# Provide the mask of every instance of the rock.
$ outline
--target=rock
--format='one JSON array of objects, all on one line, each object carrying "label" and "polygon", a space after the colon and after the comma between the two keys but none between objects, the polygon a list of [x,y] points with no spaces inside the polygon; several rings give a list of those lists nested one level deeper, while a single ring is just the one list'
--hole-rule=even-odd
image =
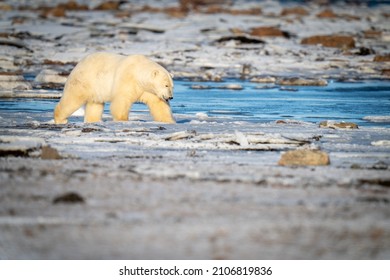
[{"label": "rock", "polygon": [[381,36],[382,36],[382,31],[381,31],[370,29],[371,30],[367,30],[363,31],[363,34],[365,38],[377,38]]},{"label": "rock", "polygon": [[302,7],[295,7],[291,8],[284,8],[281,13],[280,15],[283,16],[293,15],[297,15],[304,16],[309,15],[309,12],[305,9]]},{"label": "rock", "polygon": [[242,35],[238,35],[234,36],[225,36],[218,39],[214,42],[221,43],[229,41],[236,41],[243,44],[262,44],[266,43],[262,40],[248,36]]},{"label": "rock", "polygon": [[195,130],[189,130],[185,131],[181,131],[173,133],[169,135],[164,138],[167,141],[174,141],[178,140],[187,139],[193,138],[197,134]]},{"label": "rock", "polygon": [[191,89],[200,90],[212,89],[213,87],[206,85],[194,84],[190,86]]},{"label": "rock", "polygon": [[10,11],[12,10],[12,6],[8,4],[4,3],[0,3],[0,10],[3,11]]},{"label": "rock", "polygon": [[69,10],[73,11],[80,10],[89,10],[88,6],[86,5],[79,4],[75,1],[74,0],[70,0],[66,3],[61,3],[56,6],[59,8],[63,8],[65,10]]},{"label": "rock", "polygon": [[305,78],[295,77],[291,77],[293,78],[284,78],[278,79],[276,83],[280,85],[287,86],[285,85],[292,86],[327,86],[327,81],[323,79]]},{"label": "rock", "polygon": [[353,37],[352,36],[338,35],[323,35],[321,36],[313,36],[302,39],[301,44],[316,45],[321,45],[325,47],[329,47],[345,49],[354,48],[355,46],[355,41]]},{"label": "rock", "polygon": [[354,55],[358,55],[362,56],[371,55],[375,53],[375,51],[370,48],[362,47],[360,47],[359,50],[353,53]]},{"label": "rock", "polygon": [[66,16],[66,12],[64,7],[55,7],[55,8],[44,10],[42,14],[41,15],[46,18],[46,17],[50,16],[57,17],[64,17]]},{"label": "rock", "polygon": [[12,46],[18,48],[27,50],[29,52],[33,52],[22,40],[14,39],[4,39],[0,38],[0,45],[5,45]]},{"label": "rock", "polygon": [[35,81],[35,82],[42,83],[50,83],[61,84],[65,84],[66,80],[67,80],[67,76],[65,76],[58,72],[54,70],[48,69],[44,69],[36,76]]},{"label": "rock", "polygon": [[31,84],[25,80],[23,76],[18,74],[13,73],[1,72],[0,75],[0,90],[31,90],[32,88]]},{"label": "rock", "polygon": [[330,164],[330,160],[328,154],[324,152],[317,150],[294,150],[283,153],[278,163],[279,165],[286,166],[321,166]]},{"label": "rock", "polygon": [[339,128],[344,129],[358,129],[358,125],[354,123],[350,122],[343,122],[325,121],[321,121],[319,125],[319,127],[323,127],[335,129]]},{"label": "rock", "polygon": [[385,76],[390,76],[390,69],[382,69],[381,74]]},{"label": "rock", "polygon": [[41,159],[48,160],[55,160],[63,158],[59,155],[58,150],[49,146],[43,146],[42,148],[41,155]]},{"label": "rock", "polygon": [[259,77],[254,77],[250,79],[250,82],[259,83],[274,83],[276,82],[276,78],[271,76],[257,76]]},{"label": "rock", "polygon": [[53,199],[52,203],[55,204],[60,204],[58,203],[67,204],[72,204],[81,203],[85,203],[85,199],[80,195],[77,193],[73,192],[69,192],[58,196]]},{"label": "rock", "polygon": [[239,84],[228,84],[223,86],[217,87],[220,89],[237,90],[242,90],[243,88],[243,86]]},{"label": "rock", "polygon": [[331,9],[327,9],[317,14],[317,17],[322,18],[336,18],[338,17]]},{"label": "rock", "polygon": [[0,157],[16,156],[19,157],[35,156],[37,151],[39,151],[44,144],[45,143],[44,139],[35,137],[7,136],[0,136]]},{"label": "rock", "polygon": [[386,54],[384,55],[376,55],[374,58],[374,62],[386,62],[390,61],[390,54]]},{"label": "rock", "polygon": [[252,28],[250,34],[251,36],[264,37],[268,36],[275,37],[282,37],[289,38],[290,36],[290,34],[288,32],[280,30],[279,28],[270,26],[272,27],[258,27]]},{"label": "rock", "polygon": [[95,6],[94,10],[118,10],[121,3],[120,1],[108,1],[100,4],[96,7]]}]

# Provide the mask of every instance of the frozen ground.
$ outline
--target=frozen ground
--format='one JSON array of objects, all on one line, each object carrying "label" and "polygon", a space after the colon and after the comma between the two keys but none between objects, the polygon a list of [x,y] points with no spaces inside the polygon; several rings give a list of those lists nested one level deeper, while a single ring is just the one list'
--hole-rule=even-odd
[{"label": "frozen ground", "polygon": [[[108,115],[99,124],[82,124],[82,117],[75,117],[69,125],[59,126],[51,124],[52,112],[43,113],[33,109],[26,111],[0,111],[0,259],[390,259],[390,253],[390,141],[390,129],[380,124],[389,120],[389,115],[365,117],[379,124],[351,129],[336,129],[319,127],[318,123],[284,119],[258,123],[198,114],[176,115],[178,123],[174,125],[154,123],[144,111],[132,115],[129,123],[113,123]],[[212,80],[229,77],[265,77],[275,80],[292,75],[320,79],[387,79],[388,62],[375,62],[374,56],[388,53],[388,7],[331,6],[337,14],[348,14],[356,17],[317,18],[316,14],[326,8],[315,4],[305,7],[310,13],[306,16],[279,16],[284,6],[272,1],[261,3],[262,15],[246,15],[191,13],[179,18],[169,16],[165,13],[139,12],[140,6],[125,3],[119,11],[66,11],[66,17],[41,16],[43,1],[5,1],[1,3],[0,26],[5,39],[0,42],[1,96],[58,97],[66,75],[77,60],[87,52],[106,50],[124,53],[141,52],[152,56],[181,78]],[[261,38],[267,43],[254,45],[239,44],[233,40],[215,43],[220,38],[232,35],[232,27],[246,31],[261,25],[275,25],[294,34],[291,38]],[[296,149],[320,149],[328,153],[331,163],[327,166],[284,167],[277,164],[283,152]],[[354,36],[357,47],[351,50],[306,46],[299,43],[303,37],[325,33],[347,33]],[[369,29],[382,31],[379,36],[367,38],[362,34]],[[249,9],[257,5],[241,2],[231,9]],[[357,55],[361,47],[371,48],[377,54]],[[134,11],[120,18],[118,12]],[[90,1],[91,8],[97,6],[99,1]],[[52,69],[54,74],[42,71]],[[168,1],[172,7],[178,3]],[[38,91],[43,87],[50,91]]]},{"label": "frozen ground", "polygon": [[[146,259],[161,258],[196,259],[200,258],[233,259],[388,259],[390,255],[389,191],[390,175],[388,168],[390,161],[390,129],[370,127],[353,130],[337,130],[319,127],[315,124],[298,122],[256,124],[235,122],[210,122],[197,120],[171,125],[134,120],[129,123],[106,122],[92,125],[78,122],[64,127],[45,123],[52,115],[2,114],[1,143],[3,153],[23,152],[25,157],[4,157],[0,159],[1,197],[0,216],[0,258],[99,258],[127,258]],[[319,148],[330,153],[331,165],[322,167],[280,167],[277,163],[283,150],[301,148]],[[45,144],[57,149],[62,159],[50,160],[51,156],[41,156]],[[58,203],[68,192],[77,194],[68,202]]]}]

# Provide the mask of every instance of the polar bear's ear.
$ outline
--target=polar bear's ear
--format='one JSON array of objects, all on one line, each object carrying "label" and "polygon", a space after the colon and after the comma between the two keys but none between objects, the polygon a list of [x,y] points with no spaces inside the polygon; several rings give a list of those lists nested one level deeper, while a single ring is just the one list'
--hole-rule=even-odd
[{"label": "polar bear's ear", "polygon": [[154,78],[158,76],[159,72],[158,70],[154,70],[152,73],[152,77]]},{"label": "polar bear's ear", "polygon": [[171,78],[174,78],[174,74],[170,72],[169,75],[170,73]]}]

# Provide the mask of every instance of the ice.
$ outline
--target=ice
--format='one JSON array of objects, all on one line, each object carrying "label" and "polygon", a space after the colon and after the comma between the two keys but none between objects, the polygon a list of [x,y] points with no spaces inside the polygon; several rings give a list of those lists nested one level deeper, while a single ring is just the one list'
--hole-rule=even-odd
[{"label": "ice", "polygon": [[390,122],[390,116],[366,116],[362,118],[365,120],[367,120],[373,122]]}]

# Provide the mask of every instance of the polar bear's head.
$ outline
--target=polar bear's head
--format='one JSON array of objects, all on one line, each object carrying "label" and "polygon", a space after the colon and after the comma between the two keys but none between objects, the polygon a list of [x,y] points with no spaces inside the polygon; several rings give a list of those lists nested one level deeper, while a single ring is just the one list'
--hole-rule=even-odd
[{"label": "polar bear's head", "polygon": [[129,57],[132,71],[133,75],[136,75],[136,79],[139,85],[143,91],[146,91],[156,95],[156,96],[165,101],[168,101],[173,98],[173,86],[172,75],[162,66],[143,55],[133,55]]},{"label": "polar bear's head", "polygon": [[173,87],[174,87],[171,74],[169,72],[159,65],[157,66],[160,66],[152,70],[151,75],[151,80],[153,81],[151,84],[151,88],[152,88],[151,92],[158,96],[161,99],[167,101],[173,99]]}]

